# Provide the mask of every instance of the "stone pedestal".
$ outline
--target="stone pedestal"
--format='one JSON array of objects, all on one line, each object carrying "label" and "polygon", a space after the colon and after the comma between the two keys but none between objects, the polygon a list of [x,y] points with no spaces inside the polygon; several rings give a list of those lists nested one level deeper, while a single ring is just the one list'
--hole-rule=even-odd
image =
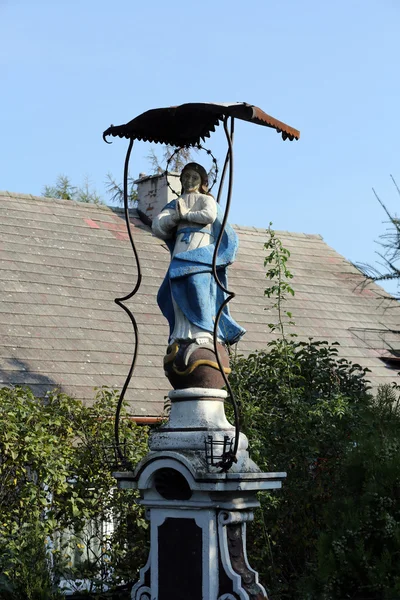
[{"label": "stone pedestal", "polygon": [[286,473],[262,473],[248,455],[246,437],[240,433],[238,460],[228,472],[222,472],[216,465],[223,448],[231,443],[234,429],[226,419],[223,404],[225,393],[220,390],[195,389],[170,391],[171,411],[168,423],[154,432],[150,440],[150,451],[133,472],[115,473],[119,487],[140,489],[141,503],[145,506],[151,532],[151,547],[149,559],[132,591],[132,600],[260,600],[267,597],[266,591],[258,581],[258,575],[248,564],[246,552],[246,523],[253,519],[253,510],[258,507],[257,492],[280,488]]}]

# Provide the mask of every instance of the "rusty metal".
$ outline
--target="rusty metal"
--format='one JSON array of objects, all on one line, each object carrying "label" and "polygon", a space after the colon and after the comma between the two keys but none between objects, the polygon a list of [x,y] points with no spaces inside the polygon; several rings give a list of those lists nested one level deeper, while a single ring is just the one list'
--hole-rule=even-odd
[{"label": "rusty metal", "polygon": [[163,108],[153,109],[143,113],[124,125],[115,126],[111,125],[103,134],[104,141],[109,136],[147,141],[172,145],[178,147],[186,147],[196,145],[210,135],[224,118],[228,116],[271,128],[281,134],[283,140],[290,140],[299,139],[300,135],[299,131],[267,114],[258,107],[245,103],[189,103],[178,106]]},{"label": "rusty metal", "polygon": [[140,417],[134,416],[136,417],[130,417],[130,420],[137,424],[138,425],[153,425],[160,424],[166,419],[163,417]]}]

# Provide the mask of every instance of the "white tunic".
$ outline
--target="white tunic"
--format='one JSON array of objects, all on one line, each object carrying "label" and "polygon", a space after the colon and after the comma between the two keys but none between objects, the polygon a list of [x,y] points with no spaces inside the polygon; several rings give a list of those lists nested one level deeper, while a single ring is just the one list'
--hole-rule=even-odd
[{"label": "white tunic", "polygon": [[[155,217],[152,223],[152,229],[155,236],[164,240],[172,238],[176,234],[176,238],[173,255],[210,244],[214,242],[211,232],[211,225],[217,217],[217,206],[213,197],[205,194],[195,193],[185,193],[177,200],[175,209],[169,208],[165,209]],[[204,338],[205,343],[212,340],[212,334],[199,328],[188,320],[172,297],[175,316],[175,324],[170,343],[178,339],[197,339],[200,343]],[[178,231],[191,225],[202,226],[203,231],[187,233]],[[184,237],[189,237],[189,242],[183,241]]]}]

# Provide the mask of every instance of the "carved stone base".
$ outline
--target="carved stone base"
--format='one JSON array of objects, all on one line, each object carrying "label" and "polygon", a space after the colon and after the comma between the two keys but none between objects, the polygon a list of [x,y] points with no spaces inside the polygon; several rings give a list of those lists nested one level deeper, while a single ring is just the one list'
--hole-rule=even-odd
[{"label": "carved stone base", "polygon": [[224,599],[247,597],[240,594],[241,591],[247,592],[249,600],[261,600],[267,598],[266,592],[259,582],[257,572],[252,569],[248,563],[246,549],[246,520],[250,520],[254,517],[252,513],[247,513],[220,512],[219,517],[220,526],[219,539],[222,565],[224,570],[224,574],[228,575],[229,583],[227,583],[225,578],[220,578],[220,592],[222,590]]},{"label": "carved stone base", "polygon": [[141,571],[140,579],[132,589],[132,600],[231,600],[269,600],[266,591],[258,581],[258,575],[249,565],[246,553],[246,522],[252,519],[252,513],[247,511],[223,511],[208,508],[203,510],[152,509],[150,513],[151,527],[151,553],[147,564]]},{"label": "carved stone base", "polygon": [[264,489],[279,489],[286,473],[211,473],[200,459],[183,453],[163,451],[150,453],[138,466],[135,473],[115,473],[119,487],[140,489],[141,495],[140,503],[146,507],[146,515],[150,522],[151,547],[149,559],[132,591],[132,600],[258,600],[267,599],[267,593],[258,580],[258,575],[249,565],[246,552],[246,524],[253,519],[253,509],[259,506],[257,492]]},{"label": "carved stone base", "polygon": [[[234,440],[235,428],[227,420],[224,409],[224,401],[228,394],[223,390],[203,388],[189,388],[182,390],[174,390],[169,393],[171,405],[168,423],[155,429],[150,435],[149,446],[151,451],[185,451],[194,452],[205,460],[206,452],[211,453],[211,439],[213,444],[214,454],[222,454],[224,439],[228,439],[229,443]],[[248,450],[248,441],[245,435],[240,432],[238,446],[237,461],[230,471],[260,471],[249,458]],[[220,467],[213,470],[219,471]],[[212,471],[211,464],[208,465]]]},{"label": "carved stone base", "polygon": [[264,490],[279,489],[286,473],[262,473],[247,453],[247,438],[240,433],[238,443],[237,461],[228,472],[223,472],[218,462],[212,457],[226,440],[231,440],[236,433],[226,418],[224,410],[225,391],[218,389],[208,389],[201,385],[188,389],[170,391],[171,409],[168,422],[151,434],[149,453],[137,466],[134,472],[119,472],[114,474],[120,488],[140,490],[140,504],[146,507],[146,515],[150,522],[150,555],[146,566],[141,570],[140,579],[132,588],[132,600],[261,600],[267,598],[266,591],[258,581],[258,575],[248,564],[246,552],[246,523],[254,517],[252,511],[259,506],[257,493]]},{"label": "carved stone base", "polygon": [[[168,347],[164,360],[164,370],[167,377],[174,389],[184,389],[194,387],[221,389],[225,384],[223,377],[219,369],[213,346],[210,344],[199,344],[195,341],[191,340],[184,340],[180,341],[176,341]],[[218,343],[217,346],[220,359],[226,375],[230,374],[229,361],[229,356],[226,349],[222,344]]]}]

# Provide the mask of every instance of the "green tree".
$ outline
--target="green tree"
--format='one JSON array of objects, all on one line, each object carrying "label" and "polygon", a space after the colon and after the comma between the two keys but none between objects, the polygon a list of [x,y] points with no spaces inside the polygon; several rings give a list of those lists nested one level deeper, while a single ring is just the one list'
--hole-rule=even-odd
[{"label": "green tree", "polygon": [[68,200],[73,200],[86,203],[102,204],[103,202],[100,196],[95,189],[92,188],[89,178],[85,177],[82,186],[73,186],[69,177],[62,174],[57,177],[55,185],[51,186],[45,185],[42,191],[43,196]]},{"label": "green tree", "polygon": [[42,193],[44,197],[49,197],[62,199],[67,200],[73,200],[75,196],[77,188],[73,186],[70,180],[67,176],[61,174],[57,177],[55,185],[51,186],[47,185],[43,187]]},{"label": "green tree", "polygon": [[[196,146],[189,148],[185,148],[185,147],[178,149],[170,145],[162,145],[161,159],[153,147],[150,150],[147,159],[151,167],[153,174],[163,174],[167,168],[169,172],[175,172],[179,173],[188,162],[196,162],[196,155],[201,148]],[[208,173],[209,182],[216,177],[216,165],[214,160]]]},{"label": "green tree", "polygon": [[263,471],[288,471],[288,476],[279,492],[260,496],[262,508],[249,535],[252,560],[259,570],[263,580],[274,593],[274,598],[297,598],[299,584],[310,564],[316,564],[318,535],[324,528],[324,507],[338,485],[341,471],[340,465],[359,426],[360,414],[369,401],[368,387],[364,369],[338,357],[337,345],[312,340],[308,342],[275,340],[270,343],[267,350],[236,359],[230,380],[238,400],[243,430],[249,438],[251,455]]},{"label": "green tree", "polygon": [[[55,185],[49,186],[44,186],[42,193],[44,197],[56,198],[94,204],[103,204],[104,202],[101,196],[92,186],[88,177],[86,176],[81,186],[74,186],[68,176],[62,175],[58,175]],[[106,177],[106,191],[112,204],[123,205],[123,187],[121,183],[118,183],[114,176],[109,172]],[[128,176],[128,202],[131,207],[136,206],[137,196],[136,186],[133,178]]]},{"label": "green tree", "polygon": [[346,598],[380,600],[396,599],[400,597],[400,434],[400,388],[395,385],[381,387],[374,401],[362,413],[362,422],[352,436],[352,442],[343,458],[340,478],[323,510],[324,527],[320,531],[317,544],[317,559],[311,573],[302,581],[304,591],[312,598],[326,600]]},{"label": "green tree", "polygon": [[[42,191],[43,196],[47,197],[78,201],[88,203],[103,204],[104,202],[101,196],[92,185],[88,177],[85,177],[82,185],[78,186],[73,185],[70,178],[65,175],[61,174],[57,176],[55,185],[45,185]],[[169,171],[180,171],[186,163],[194,160],[192,151],[197,152],[197,148],[192,149],[188,148],[181,148],[177,153],[175,148],[165,144],[162,148],[161,158],[159,158],[153,147],[147,157],[153,174],[163,173],[164,169],[161,166],[161,162],[166,163],[172,158],[169,165]],[[116,179],[111,173],[107,173],[105,182],[106,192],[112,204],[116,204],[122,207],[124,197],[123,184]],[[138,198],[135,180],[131,175],[128,175],[128,203],[130,207],[136,207]],[[209,178],[214,177],[215,173],[215,165],[213,164],[209,173]]]},{"label": "green tree", "polygon": [[270,326],[272,332],[279,337],[270,341],[266,349],[234,360],[230,380],[239,405],[243,430],[249,438],[251,455],[263,470],[288,472],[281,491],[260,495],[261,506],[248,533],[250,563],[256,567],[275,600],[342,600],[346,598],[382,600],[400,595],[398,567],[400,548],[400,513],[398,500],[400,485],[400,415],[397,389],[380,391],[377,398],[372,397],[367,377],[368,370],[339,357],[339,345],[316,340],[300,341],[285,332],[287,325],[293,327],[292,315],[283,309],[287,296],[293,295],[288,253],[269,229],[266,262],[269,285],[265,295],[273,300],[277,318]]},{"label": "green tree", "polygon": [[[115,466],[113,421],[110,417],[115,411],[117,394],[107,389],[99,389],[92,407],[86,407],[79,401],[57,392],[49,393],[44,400],[37,398],[26,388],[2,388],[0,392],[0,554],[0,598],[36,600],[57,597],[56,586],[61,579],[74,588],[82,580],[89,581],[91,592],[102,592],[106,585],[111,588],[135,578],[146,558],[147,536],[143,510],[135,503],[136,495],[134,491],[118,490],[111,472]],[[121,439],[125,440],[129,458],[136,464],[147,452],[147,428],[139,427],[128,418],[125,411],[121,425]],[[103,527],[105,523],[114,524],[108,530]]]},{"label": "green tree", "polygon": [[[111,200],[114,204],[118,204],[122,206],[124,201],[124,192],[122,183],[118,183],[111,173],[108,173],[106,179],[106,188]],[[138,197],[137,192],[135,181],[131,176],[128,176],[128,205],[135,208],[137,201]]]},{"label": "green tree", "polygon": [[[170,162],[168,168],[169,172],[178,172],[182,170],[186,163],[193,161],[193,149],[189,148],[182,148],[176,153],[176,148],[170,145],[162,145],[161,160],[152,146],[148,155],[147,154],[147,159],[152,168],[152,172],[155,174],[163,173],[167,167],[168,160]],[[164,163],[164,167],[160,166]]]}]

